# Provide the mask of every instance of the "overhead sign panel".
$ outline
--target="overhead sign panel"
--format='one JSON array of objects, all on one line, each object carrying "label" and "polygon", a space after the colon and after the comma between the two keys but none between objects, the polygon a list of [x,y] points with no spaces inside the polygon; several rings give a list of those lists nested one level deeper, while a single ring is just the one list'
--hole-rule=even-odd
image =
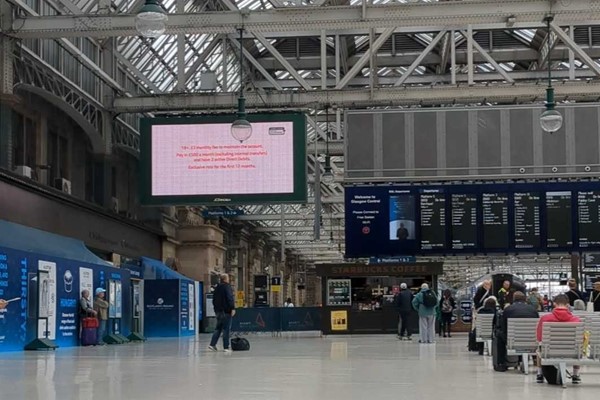
[{"label": "overhead sign panel", "polygon": [[395,256],[492,253],[497,252],[504,253],[600,250],[600,182],[555,182],[551,183],[469,184],[394,186],[349,186],[345,188],[346,236],[346,256],[351,258],[366,257],[382,258]]}]

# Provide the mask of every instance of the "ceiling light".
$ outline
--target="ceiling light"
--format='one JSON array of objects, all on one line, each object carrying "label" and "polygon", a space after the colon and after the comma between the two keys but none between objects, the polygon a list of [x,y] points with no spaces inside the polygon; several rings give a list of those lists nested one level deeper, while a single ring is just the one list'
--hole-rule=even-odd
[{"label": "ceiling light", "polygon": [[136,16],[135,23],[136,30],[143,36],[149,38],[155,38],[164,34],[166,28],[166,24],[168,20],[168,16],[166,12],[159,4],[158,0],[146,0],[144,5]]}]

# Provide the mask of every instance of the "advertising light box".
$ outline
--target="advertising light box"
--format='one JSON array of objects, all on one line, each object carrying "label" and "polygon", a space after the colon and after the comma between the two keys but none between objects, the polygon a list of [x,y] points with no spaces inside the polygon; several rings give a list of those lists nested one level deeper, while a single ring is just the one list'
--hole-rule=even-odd
[{"label": "advertising light box", "polygon": [[164,205],[193,204],[218,205],[263,203],[306,202],[306,122],[303,114],[289,113],[285,114],[265,114],[247,115],[252,127],[251,136],[241,139],[231,134],[231,123],[236,119],[236,115],[226,115],[199,117],[148,118],[141,121],[141,202],[146,205]]}]

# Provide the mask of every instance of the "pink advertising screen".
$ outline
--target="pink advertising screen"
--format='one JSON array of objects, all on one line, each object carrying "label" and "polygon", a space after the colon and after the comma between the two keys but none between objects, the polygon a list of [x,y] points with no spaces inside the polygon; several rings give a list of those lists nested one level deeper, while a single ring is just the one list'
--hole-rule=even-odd
[{"label": "pink advertising screen", "polygon": [[152,129],[152,195],[157,196],[186,195],[215,195],[281,193],[292,193],[294,189],[294,163],[293,122],[260,122],[252,124],[252,135],[245,141],[235,140],[230,131],[231,127],[230,123],[174,125],[154,125]]}]

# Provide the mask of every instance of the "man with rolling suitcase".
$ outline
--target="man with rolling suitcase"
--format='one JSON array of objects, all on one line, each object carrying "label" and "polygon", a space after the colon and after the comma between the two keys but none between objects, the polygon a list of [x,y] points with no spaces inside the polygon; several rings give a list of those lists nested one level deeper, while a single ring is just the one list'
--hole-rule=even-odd
[{"label": "man with rolling suitcase", "polygon": [[233,292],[230,284],[229,283],[229,274],[222,274],[220,278],[220,282],[215,289],[213,295],[213,303],[214,309],[217,319],[217,325],[208,348],[212,351],[218,351],[216,346],[220,336],[223,334],[223,348],[224,352],[231,353],[229,336],[231,327],[232,319],[235,315],[235,302]]}]

